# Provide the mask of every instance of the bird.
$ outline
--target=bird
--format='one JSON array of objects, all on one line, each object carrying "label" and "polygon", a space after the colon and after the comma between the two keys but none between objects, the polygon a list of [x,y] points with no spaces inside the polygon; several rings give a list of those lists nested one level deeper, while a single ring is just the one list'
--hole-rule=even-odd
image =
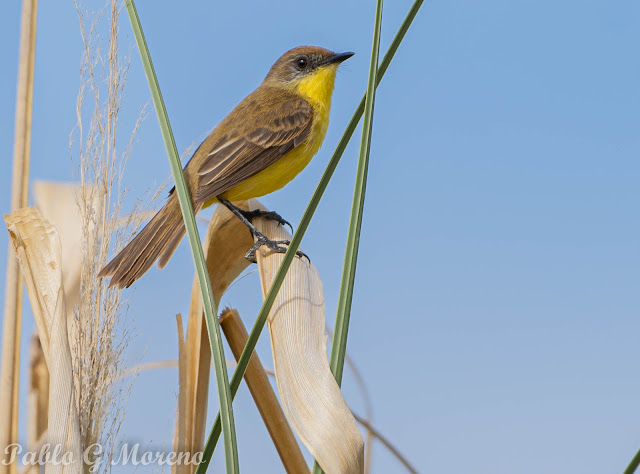
[{"label": "bird", "polygon": [[[351,52],[338,53],[316,46],[298,46],[286,52],[276,60],[259,86],[239,103],[214,129],[198,147],[183,169],[195,213],[216,203],[224,205],[247,225],[257,241],[247,255],[248,260],[255,261],[254,252],[262,244],[277,252],[284,252],[286,241],[273,241],[268,239],[251,224],[251,220],[259,215],[289,224],[275,212],[247,211],[235,206],[232,202],[260,197],[281,189],[304,169],[321,146],[328,128],[332,96],[338,65],[355,54]],[[175,186],[164,205],[141,231],[99,272],[98,277],[111,277],[109,287],[128,288],[145,273],[157,260],[159,269],[166,265],[185,234],[185,228]]]}]

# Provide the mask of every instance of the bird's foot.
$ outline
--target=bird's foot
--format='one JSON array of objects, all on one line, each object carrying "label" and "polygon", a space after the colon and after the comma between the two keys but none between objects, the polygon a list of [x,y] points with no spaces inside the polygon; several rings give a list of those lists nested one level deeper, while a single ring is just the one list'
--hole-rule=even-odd
[{"label": "bird's foot", "polygon": [[293,231],[292,225],[286,220],[280,216],[277,212],[273,211],[266,211],[259,209],[249,211],[244,209],[238,208],[239,211],[248,221],[252,222],[253,219],[259,217],[275,221],[284,226],[285,225],[289,226],[292,233]]},{"label": "bird's foot", "polygon": [[[257,240],[244,257],[252,263],[257,263],[255,253],[263,244],[273,251],[279,253],[285,253],[288,249],[282,245],[290,245],[290,240],[273,240],[269,239],[263,234],[250,222],[252,218],[261,217],[278,221],[282,225],[286,224],[292,226],[278,214],[275,212],[258,210],[250,211],[246,211],[234,205],[227,200],[219,198],[220,203],[226,207],[242,221],[249,229],[252,234]],[[299,250],[296,253],[297,256],[306,258],[310,262],[309,257],[303,252]]]},{"label": "bird's foot", "polygon": [[[269,239],[263,234],[256,231],[255,236],[257,240],[245,256],[246,259],[253,263],[257,263],[255,253],[260,247],[264,245],[274,252],[279,253],[285,253],[288,248],[282,245],[290,245],[290,240],[273,240]],[[299,257],[304,257],[310,262],[309,257],[302,251],[298,250],[295,254]]]}]

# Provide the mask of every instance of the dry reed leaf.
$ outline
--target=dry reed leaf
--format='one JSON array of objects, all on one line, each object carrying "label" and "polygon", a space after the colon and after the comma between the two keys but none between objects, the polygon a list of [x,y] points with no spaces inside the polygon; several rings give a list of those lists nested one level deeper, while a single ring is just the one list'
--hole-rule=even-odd
[{"label": "dry reed leaf", "polygon": [[[207,404],[208,399],[211,355],[207,330],[204,318],[201,297],[197,278],[194,277],[187,330],[186,355],[186,381],[185,400],[183,412],[178,412],[178,417],[185,420],[184,439],[175,439],[174,447],[183,446],[184,451],[193,453],[202,451],[205,439]],[[253,243],[251,235],[244,225],[232,213],[222,206],[218,206],[212,216],[203,242],[205,258],[210,276],[215,300],[217,306],[223,293],[250,263],[243,256]],[[236,205],[247,209],[247,202],[237,202]],[[191,466],[190,470],[194,471],[196,466]]]},{"label": "dry reed leaf", "polygon": [[[365,417],[360,418],[354,413],[356,420],[366,429],[365,450],[365,474],[369,474],[371,467],[371,462],[373,447],[373,442],[374,434],[369,427],[373,422],[373,407],[370,395],[362,376],[348,352],[346,352],[344,362],[351,372],[354,380],[361,393],[365,408]],[[326,324],[325,332],[328,336],[329,340],[333,341],[333,332]],[[362,419],[366,424],[361,423]]]},{"label": "dry reed leaf", "polygon": [[[63,453],[70,453],[75,460],[82,460],[78,416],[75,400],[71,353],[68,339],[66,309],[62,281],[60,240],[56,230],[40,213],[36,208],[28,207],[16,211],[4,217],[23,272],[28,293],[51,378],[48,423],[48,442],[54,445],[60,444]],[[46,473],[82,473],[82,463],[76,462],[70,464],[58,463],[46,464]]]},{"label": "dry reed leaf", "polygon": [[[60,238],[61,254],[65,256],[62,262],[62,279],[68,318],[73,316],[73,308],[78,303],[80,294],[80,277],[82,269],[81,253],[76,250],[82,246],[83,227],[77,199],[78,186],[74,184],[36,181],[33,187],[36,206],[47,220],[54,225]],[[38,335],[33,335],[30,352],[30,383],[28,401],[28,412],[27,434],[29,450],[36,452],[36,448],[47,428],[49,389],[49,374],[43,350]],[[70,340],[74,340],[72,332],[73,325],[68,325]],[[38,466],[31,466],[28,472],[38,472]],[[97,211],[98,204],[96,199],[92,206]]]},{"label": "dry reed leaf", "polygon": [[[364,445],[362,436],[329,367],[326,349],[323,287],[316,268],[305,259],[295,257],[269,314],[268,322],[277,384],[284,411],[294,430],[327,474],[361,474],[364,470]],[[263,246],[257,253],[257,258],[263,295],[267,292],[283,259],[283,254],[274,253]],[[275,240],[287,240],[291,238],[285,228],[272,221],[256,219],[255,226],[268,237]],[[250,208],[255,209],[260,205],[255,201],[250,201]]]},{"label": "dry reed leaf", "polygon": [[40,212],[36,208],[28,207],[16,211],[4,217],[12,241],[18,253],[18,257],[25,274],[25,280],[41,343],[47,364],[49,366],[51,323],[55,311],[59,287],[62,287],[62,276],[60,268],[61,252],[55,228],[42,219]]},{"label": "dry reed leaf", "polygon": [[[55,226],[60,237],[63,258],[62,267],[62,275],[66,302],[69,316],[73,316],[73,308],[78,304],[80,296],[80,281],[82,269],[82,252],[78,251],[82,246],[83,238],[83,221],[80,208],[78,204],[78,195],[81,186],[69,183],[42,181],[36,181],[33,186],[35,204],[45,218]],[[100,203],[97,193],[87,193],[94,201],[90,203],[83,203],[83,206],[90,206],[96,215],[100,214]]]},{"label": "dry reed leaf", "polygon": [[[253,244],[253,238],[245,225],[224,206],[217,206],[210,221],[206,236],[204,241],[206,262],[208,271],[211,277],[212,288],[216,305],[218,305],[223,294],[229,286],[250,264],[244,257],[246,253]],[[233,203],[239,208],[248,209],[248,203],[243,201]]]},{"label": "dry reed leaf", "polygon": [[[94,222],[84,223],[83,212],[100,214],[100,203],[96,192],[87,192],[84,196],[91,196],[90,202],[83,202],[82,207],[78,204],[79,195],[82,191],[82,187],[78,184],[43,181],[36,181],[33,186],[35,204],[45,218],[54,225],[58,232],[60,239],[63,258],[62,265],[62,277],[68,318],[70,322],[68,328],[70,341],[78,341],[77,326],[73,321],[74,311],[81,301],[81,278],[83,267],[82,257],[83,253],[77,250],[82,248],[84,236],[95,232]],[[36,419],[46,417],[46,412],[42,412],[42,402],[32,407],[38,411],[29,414]],[[76,348],[76,344],[71,344],[72,354]],[[75,386],[78,391],[80,386],[76,379]],[[44,374],[39,374],[40,379],[44,379]],[[48,395],[48,391],[43,392],[41,387],[40,392]],[[36,443],[40,436],[36,436]]]}]

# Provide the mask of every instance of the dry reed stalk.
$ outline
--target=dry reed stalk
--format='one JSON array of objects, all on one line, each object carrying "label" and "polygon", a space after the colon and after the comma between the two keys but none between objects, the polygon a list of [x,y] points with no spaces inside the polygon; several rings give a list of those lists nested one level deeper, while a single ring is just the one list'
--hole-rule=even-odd
[{"label": "dry reed stalk", "polygon": [[[36,208],[29,207],[15,211],[10,215],[5,215],[5,221],[23,271],[28,294],[42,344],[43,353],[51,375],[51,383],[48,402],[47,439],[52,446],[60,445],[62,453],[70,453],[74,460],[82,459],[78,413],[75,399],[71,351],[68,338],[66,305],[62,280],[62,260],[59,236],[54,226],[44,219]],[[82,473],[82,462],[68,463],[51,463],[46,466],[47,473]]]},{"label": "dry reed stalk", "polygon": [[[283,408],[292,427],[326,473],[333,474],[364,473],[364,448],[361,434],[329,367],[326,349],[324,306],[322,283],[315,267],[305,259],[295,258],[278,294],[268,319],[276,379]],[[274,253],[262,246],[257,253],[257,258],[263,295],[267,292],[283,258],[283,254]],[[287,231],[276,223],[257,218],[254,225],[268,237],[277,240],[287,240],[291,238]],[[252,200],[249,207],[258,206]]]},{"label": "dry reed stalk", "polygon": [[[210,349],[198,282],[194,276],[188,324],[186,348],[187,352],[186,381],[186,400],[183,412],[179,410],[178,417],[185,419],[184,439],[175,440],[174,448],[181,444],[186,452],[196,453],[202,450],[204,446],[211,357]],[[224,207],[218,206],[212,216],[203,242],[204,252],[217,306],[222,294],[249,264],[243,256],[252,244],[252,238],[244,225]],[[247,202],[240,202],[235,204],[247,208]],[[195,465],[190,467],[190,472],[195,470]]]},{"label": "dry reed stalk", "polygon": [[[186,438],[185,433],[185,417],[179,415],[185,412],[187,393],[187,379],[186,375],[187,357],[185,345],[185,339],[183,323],[181,314],[177,314],[176,319],[178,335],[178,344],[179,384],[178,415],[176,418],[176,428],[174,438],[174,452],[181,453],[185,452],[184,442]],[[184,474],[186,465],[182,464],[172,464],[171,469],[172,474]]]},{"label": "dry reed stalk", "polygon": [[80,431],[83,448],[98,443],[102,448],[100,470],[109,471],[119,430],[124,416],[124,402],[130,388],[117,386],[123,352],[130,339],[123,317],[124,307],[120,294],[103,279],[97,279],[97,273],[106,263],[111,252],[121,248],[141,223],[140,212],[130,212],[124,221],[119,218],[123,194],[122,176],[131,152],[132,142],[143,115],[138,120],[127,144],[121,149],[117,140],[118,118],[122,103],[128,65],[120,60],[118,52],[118,23],[122,7],[117,0],[107,0],[103,11],[85,11],[74,1],[79,20],[80,31],[84,47],[81,65],[81,84],[76,104],[77,125],[70,141],[76,143],[77,151],[71,146],[79,166],[80,187],[76,199],[82,225],[80,299],[74,310],[74,336],[73,355],[75,382],[80,418]]},{"label": "dry reed stalk", "polygon": [[[287,473],[294,474],[309,472],[307,464],[290,427],[274,391],[268,379],[267,374],[257,354],[254,352],[247,367],[244,378]],[[220,324],[223,331],[236,360],[238,360],[248,339],[248,334],[237,311],[233,309],[225,309],[220,316]]]},{"label": "dry reed stalk", "polygon": [[[8,250],[0,375],[0,461],[5,461],[5,447],[18,441],[18,409],[19,363],[21,332],[21,321],[23,297],[23,280],[13,247],[10,243]],[[28,204],[28,185],[29,173],[35,53],[35,43],[37,12],[37,0],[23,0],[16,100],[14,148],[11,205],[12,212]],[[17,473],[16,464],[9,465],[5,462],[0,462],[0,474]]]},{"label": "dry reed stalk", "polygon": [[[47,429],[49,392],[50,377],[43,350],[38,336],[36,334],[31,338],[30,351],[30,375],[27,414],[27,449],[32,452],[37,452]],[[36,474],[39,472],[39,466],[33,465],[27,468],[26,472]]]}]

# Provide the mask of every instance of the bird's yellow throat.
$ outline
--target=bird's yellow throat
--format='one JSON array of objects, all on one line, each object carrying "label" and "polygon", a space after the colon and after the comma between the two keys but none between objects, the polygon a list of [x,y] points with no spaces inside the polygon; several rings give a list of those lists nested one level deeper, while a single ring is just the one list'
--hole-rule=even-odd
[{"label": "bird's yellow throat", "polygon": [[302,94],[313,106],[315,112],[317,106],[329,110],[331,104],[331,100],[335,79],[337,69],[337,65],[329,65],[319,69],[314,73],[304,78],[298,83],[296,88],[298,93]]},{"label": "bird's yellow throat", "polygon": [[[303,170],[320,148],[328,128],[332,94],[336,75],[337,65],[330,65],[320,68],[314,73],[309,75],[293,85],[294,91],[308,101],[313,108],[314,114],[312,129],[307,139],[300,145],[269,167],[241,183],[237,186],[223,194],[224,198],[231,201],[244,200],[269,194],[283,187]],[[216,202],[215,198],[205,204],[205,208]]]}]

